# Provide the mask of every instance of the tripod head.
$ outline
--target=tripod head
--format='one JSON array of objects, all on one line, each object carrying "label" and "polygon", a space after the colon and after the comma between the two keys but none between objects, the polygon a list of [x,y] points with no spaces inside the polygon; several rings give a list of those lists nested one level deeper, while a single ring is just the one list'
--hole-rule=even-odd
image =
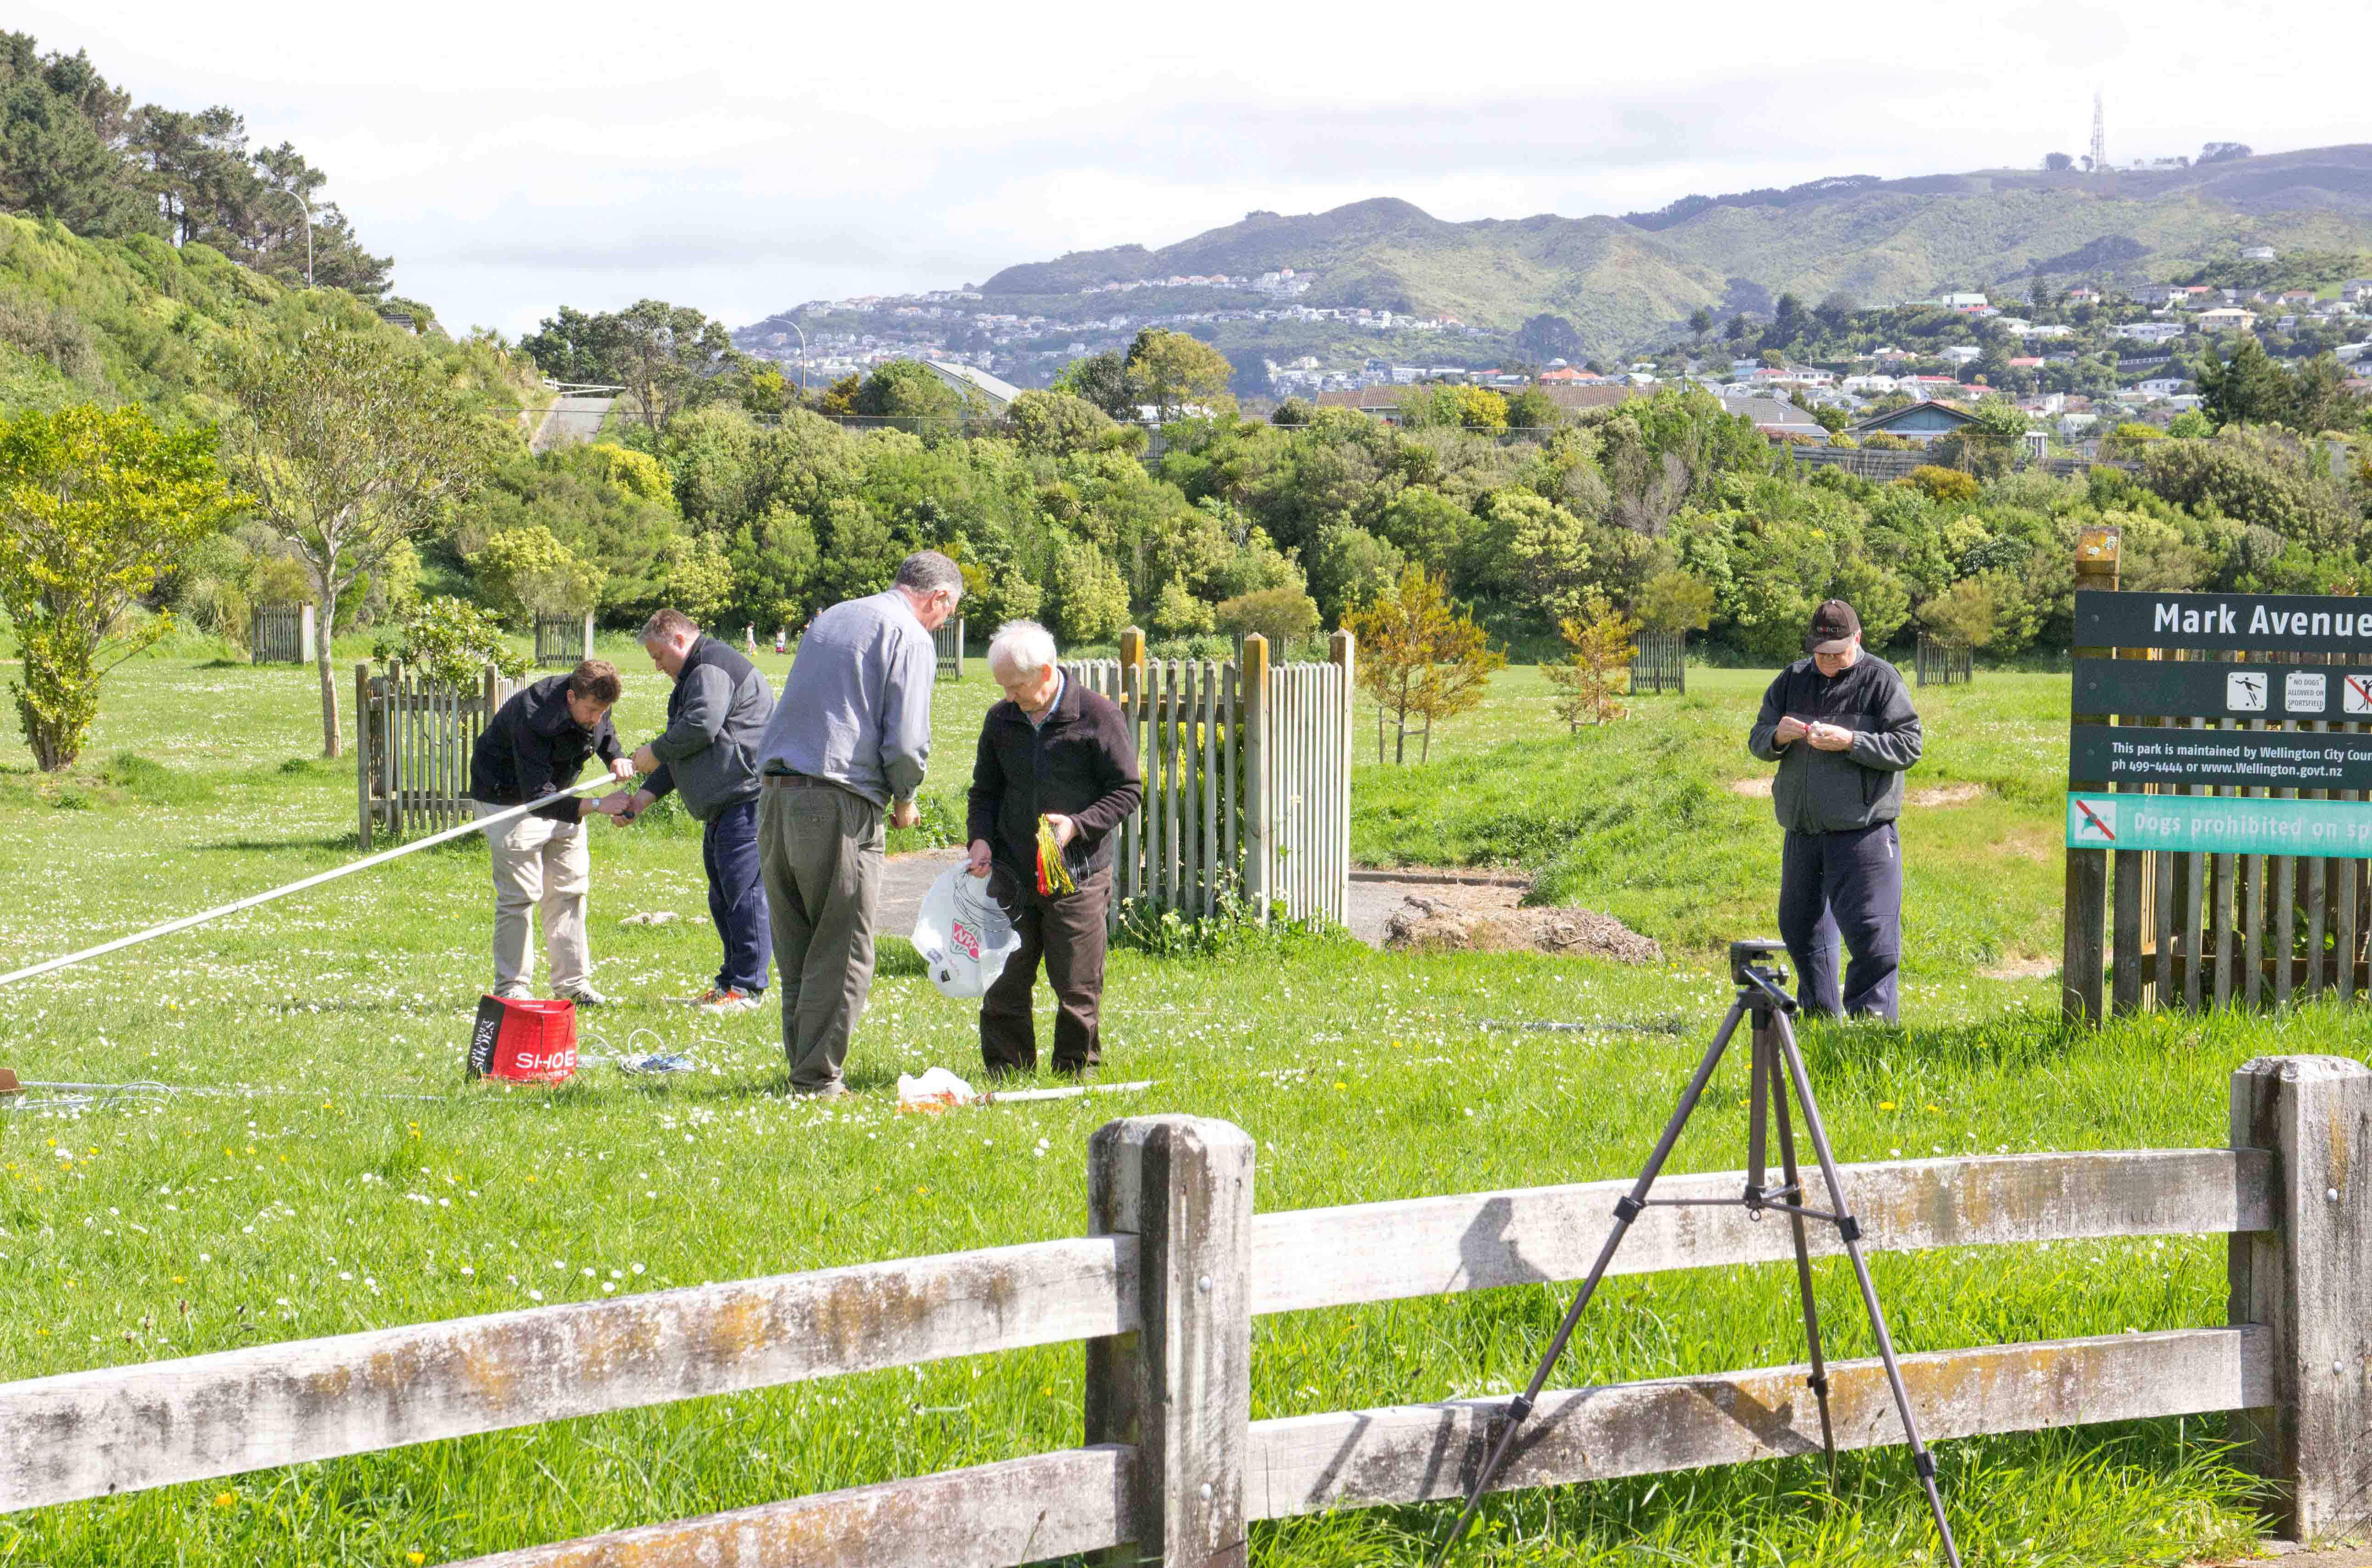
[{"label": "tripod head", "polygon": [[1785,990],[1790,977],[1785,967],[1786,952],[1784,943],[1770,939],[1743,939],[1731,941],[1728,951],[1732,978],[1742,994],[1750,990],[1759,992],[1791,1017],[1797,1010],[1797,1004]]}]

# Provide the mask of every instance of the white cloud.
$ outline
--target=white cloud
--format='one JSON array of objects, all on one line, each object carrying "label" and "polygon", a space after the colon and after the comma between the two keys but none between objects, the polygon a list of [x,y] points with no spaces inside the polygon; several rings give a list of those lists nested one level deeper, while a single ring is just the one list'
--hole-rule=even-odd
[{"label": "white cloud", "polygon": [[367,244],[397,258],[396,285],[453,321],[523,331],[561,302],[608,308],[650,295],[694,304],[738,323],[815,296],[948,285],[1071,250],[1172,242],[1258,208],[1296,213],[1389,194],[1448,219],[1621,212],[1705,193],[1857,171],[1892,177],[2036,161],[2048,150],[2084,151],[2094,85],[2108,86],[2111,155],[2192,152],[2207,138],[2247,140],[2265,150],[2350,140],[2361,122],[2334,94],[2299,91],[2295,73],[2244,71],[2203,41],[2228,35],[2230,7],[2204,0],[2164,0],[2145,30],[2099,0],[1843,15],[1707,0],[1683,9],[1602,5],[1452,13],[1435,6],[1128,10],[1105,6],[499,6],[434,0],[392,14],[267,0],[202,17],[163,0],[21,4],[10,24],[93,61],[143,100],[239,108],[259,144],[292,140],[320,166]]}]

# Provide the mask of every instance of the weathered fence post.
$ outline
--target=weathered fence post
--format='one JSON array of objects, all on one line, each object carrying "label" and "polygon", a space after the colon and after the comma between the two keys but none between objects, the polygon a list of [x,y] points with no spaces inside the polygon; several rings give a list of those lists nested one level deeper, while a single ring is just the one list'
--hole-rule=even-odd
[{"label": "weathered fence post", "polygon": [[1346,627],[1334,633],[1330,642],[1329,656],[1342,670],[1343,692],[1339,714],[1340,743],[1334,761],[1334,787],[1326,803],[1331,853],[1330,856],[1328,904],[1329,918],[1339,923],[1347,922],[1350,861],[1350,804],[1355,740],[1355,725],[1356,659],[1356,635]]},{"label": "weathered fence post", "polygon": [[1272,754],[1273,744],[1268,643],[1262,634],[1250,633],[1242,639],[1238,665],[1240,722],[1244,736],[1244,895],[1258,922],[1266,923],[1273,896],[1276,824],[1273,821]]},{"label": "weathered fence post", "polygon": [[2303,1541],[2338,1534],[2372,1517],[2372,1445],[2366,1441],[2372,1414],[2372,1069],[2343,1056],[2256,1058],[2234,1074],[2230,1109],[2230,1143],[2273,1152],[2274,1229],[2232,1234],[2228,1250],[2230,1320],[2262,1325],[2273,1332],[2273,1404],[2235,1417],[2242,1461],[2275,1485],[2275,1523],[2293,1539]]},{"label": "weathered fence post", "polygon": [[[2103,1016],[2104,942],[2109,865],[2107,850],[2070,848],[2065,851],[2062,981],[2064,1019],[2098,1024]],[[2089,526],[2080,530],[2076,563],[2077,591],[2113,591],[2116,587],[2122,533],[2113,527]],[[2107,710],[2087,713],[2079,692],[2073,723],[2105,723]],[[2102,782],[2079,782],[2069,784],[2070,791],[2106,788]],[[2075,656],[2107,656],[2101,649],[2076,648]],[[2128,955],[2118,954],[2121,964]]]},{"label": "weathered fence post", "polygon": [[1254,1145],[1248,1132],[1226,1121],[1175,1115],[1129,1119],[1107,1124],[1092,1136],[1089,1150],[1090,1230],[1096,1235],[1134,1235],[1139,1239],[1134,1290],[1141,1327],[1137,1332],[1087,1342],[1085,1425],[1087,1444],[1130,1444],[1136,1453],[1128,1512],[1133,1543],[1101,1555],[1105,1565],[1158,1563],[1167,1568],[1238,1568],[1246,1562],[1245,1485],[1250,1437],[1250,1331]]},{"label": "weathered fence post", "polygon": [[590,660],[594,656],[595,632],[595,612],[588,609],[583,615],[582,647],[582,658]]},{"label": "weathered fence post", "polygon": [[370,720],[369,663],[364,662],[355,666],[355,749],[358,786],[358,848],[365,853],[371,849],[373,834],[372,784],[374,762]]}]

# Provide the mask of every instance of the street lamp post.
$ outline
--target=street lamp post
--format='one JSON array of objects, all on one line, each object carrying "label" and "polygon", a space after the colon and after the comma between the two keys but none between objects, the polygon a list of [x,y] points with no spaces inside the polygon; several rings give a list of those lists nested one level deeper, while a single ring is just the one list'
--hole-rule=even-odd
[{"label": "street lamp post", "polygon": [[305,220],[306,233],[306,285],[308,290],[314,287],[313,242],[309,201],[297,191],[281,187],[279,192],[298,201]]},{"label": "street lamp post", "polygon": [[795,321],[786,320],[785,324],[798,336],[800,346],[800,356],[798,364],[798,387],[803,397],[805,391],[805,373],[808,356],[808,349],[803,331]]}]

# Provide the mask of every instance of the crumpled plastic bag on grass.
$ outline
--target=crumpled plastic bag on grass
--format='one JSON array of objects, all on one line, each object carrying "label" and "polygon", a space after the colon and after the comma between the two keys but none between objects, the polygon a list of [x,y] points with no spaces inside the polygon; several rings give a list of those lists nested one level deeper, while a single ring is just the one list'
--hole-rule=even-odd
[{"label": "crumpled plastic bag on grass", "polygon": [[970,1103],[978,1098],[968,1083],[946,1068],[933,1066],[918,1076],[901,1074],[898,1084],[898,1110],[902,1113],[935,1113]]},{"label": "crumpled plastic bag on grass", "polygon": [[1010,955],[1019,948],[1020,939],[1005,910],[988,890],[989,878],[971,877],[961,864],[949,868],[932,886],[923,902],[913,931],[913,943],[925,962],[932,981],[943,995],[958,999],[979,998],[994,983]]}]

